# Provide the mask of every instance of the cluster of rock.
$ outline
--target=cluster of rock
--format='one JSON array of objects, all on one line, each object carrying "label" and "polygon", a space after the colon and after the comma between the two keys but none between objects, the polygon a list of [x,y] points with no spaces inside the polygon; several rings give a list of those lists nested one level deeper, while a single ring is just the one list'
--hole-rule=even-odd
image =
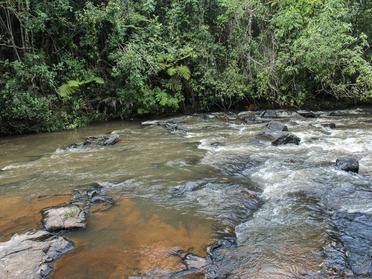
[{"label": "cluster of rock", "polygon": [[[236,243],[235,226],[247,219],[260,205],[258,196],[254,195],[246,199],[240,194],[241,199],[234,199],[234,191],[230,191],[224,200],[228,208],[233,208],[232,203],[243,208],[242,212],[238,210],[229,211],[228,214],[224,215],[225,208],[221,207],[217,211],[223,219],[221,224],[228,224],[228,232],[220,235],[221,239],[207,248],[207,257],[201,257],[191,253],[177,250],[176,256],[180,257],[184,265],[184,269],[176,272],[151,274],[132,278],[151,278],[157,276],[163,278],[181,278],[185,276],[192,278],[200,274],[208,278],[225,278],[229,273],[231,261],[230,257],[234,254],[237,247]],[[372,274],[372,268],[369,261],[366,257],[371,257],[370,252],[362,251],[370,248],[372,244],[367,245],[364,250],[362,241],[372,237],[368,228],[372,223],[371,216],[364,214],[342,214],[338,213],[333,215],[332,220],[339,234],[333,244],[324,248],[324,255],[325,259],[323,273],[314,276],[348,276],[348,269],[351,265],[350,277],[354,274],[365,276]],[[301,141],[299,137],[289,131],[288,127],[275,119],[292,117],[307,118],[316,118],[322,114],[309,111],[297,111],[267,110],[262,112],[247,111],[236,115],[219,113],[203,115],[203,119],[207,120],[217,118],[223,121],[242,121],[246,123],[264,123],[264,130],[260,136],[271,141],[272,146],[290,144],[299,145]],[[211,188],[211,194],[214,186],[189,182],[173,188],[170,192],[174,198],[182,198],[184,202],[190,199],[203,200],[203,194],[208,194],[208,189]],[[182,126],[182,120],[177,120],[144,122],[143,125],[156,125],[164,128],[172,133],[184,134],[190,131]],[[358,173],[359,169],[359,161],[350,155],[337,158],[335,166],[339,170]],[[321,123],[324,128],[336,129],[336,123]],[[220,146],[221,142],[214,142],[210,145],[215,148]],[[356,234],[357,228],[361,229],[360,233]],[[219,189],[218,189],[219,194],[224,192]]]},{"label": "cluster of rock", "polygon": [[186,135],[189,131],[190,130],[183,125],[184,120],[183,116],[179,118],[175,118],[164,120],[157,120],[141,122],[142,126],[157,126],[161,127],[165,129],[170,133],[180,135]]},{"label": "cluster of rock", "polygon": [[100,187],[95,186],[91,189],[80,191],[76,191],[73,198],[68,204],[48,208],[41,210],[43,228],[34,230],[21,234],[15,234],[9,241],[0,243],[0,274],[5,275],[5,278],[12,279],[16,279],[45,278],[51,272],[53,262],[62,255],[73,248],[73,243],[62,236],[64,232],[76,229],[82,229],[86,228],[87,216],[91,207],[96,203],[106,203],[112,206],[113,202],[111,197],[102,195]]},{"label": "cluster of rock", "polygon": [[291,144],[299,145],[301,140],[300,138],[293,134],[288,132],[288,127],[279,122],[275,121],[271,121],[265,125],[265,129],[263,133],[263,135],[271,140],[272,145],[276,146],[280,145]]},{"label": "cluster of rock", "polygon": [[113,132],[112,133],[96,137],[93,137],[93,136],[85,138],[82,142],[70,144],[71,145],[66,146],[63,150],[67,150],[84,148],[94,146],[108,146],[113,145],[119,142],[120,141],[120,137],[117,133]]}]

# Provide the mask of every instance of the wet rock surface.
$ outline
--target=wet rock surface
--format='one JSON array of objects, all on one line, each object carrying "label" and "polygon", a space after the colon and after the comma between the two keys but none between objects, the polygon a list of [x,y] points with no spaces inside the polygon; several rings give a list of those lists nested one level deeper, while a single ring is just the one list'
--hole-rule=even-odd
[{"label": "wet rock surface", "polygon": [[337,158],[336,163],[336,168],[340,170],[357,173],[359,172],[359,162],[356,158],[348,156],[345,156]]},{"label": "wet rock surface", "polygon": [[91,207],[95,204],[105,204],[111,207],[114,203],[112,198],[108,196],[102,194],[103,187],[96,185],[89,186],[85,189],[79,190],[75,190],[71,202],[67,204],[44,209],[41,211],[42,219],[42,223],[44,227],[48,231],[73,230],[76,229],[86,229],[87,216]]},{"label": "wet rock surface", "polygon": [[302,110],[298,110],[297,113],[303,117],[308,118],[316,118],[318,115],[311,111]]},{"label": "wet rock surface", "polygon": [[186,118],[187,117],[178,117],[180,118],[176,118],[165,120],[160,120],[146,121],[141,123],[142,126],[158,126],[163,128],[172,134],[175,134],[183,136],[187,134],[188,131],[189,133],[189,129],[184,126],[183,124]]},{"label": "wet rock surface", "polygon": [[258,193],[248,189],[242,185],[210,182],[211,183],[206,183],[198,181],[188,182],[175,187],[170,192],[172,201],[178,201],[182,199],[182,203],[193,204],[199,204],[201,212],[217,218],[221,220],[219,231],[223,234],[233,232],[236,225],[245,220],[260,206],[260,201]]},{"label": "wet rock surface", "polygon": [[372,215],[359,212],[354,213],[340,212],[335,212],[332,218],[332,220],[337,231],[339,240],[337,244],[341,247],[344,252],[336,257],[337,261],[333,261],[332,264],[328,264],[332,269],[338,273],[345,273],[345,270],[342,265],[340,267],[339,263],[342,263],[342,259],[344,259],[347,265],[352,271],[345,274],[351,274],[360,278],[368,278],[372,277]]},{"label": "wet rock surface", "polygon": [[117,133],[113,132],[113,133],[97,137],[88,137],[83,141],[79,143],[75,143],[71,144],[64,148],[64,150],[67,150],[84,148],[92,146],[108,146],[113,145],[119,142],[120,141],[120,137]]},{"label": "wet rock surface", "polygon": [[299,145],[301,141],[301,139],[295,135],[291,133],[288,132],[288,127],[285,125],[279,122],[275,121],[271,121],[265,125],[263,134],[262,135],[267,138],[271,140],[272,145],[276,146],[280,145],[291,144]]},{"label": "wet rock surface", "polygon": [[42,221],[44,228],[48,231],[68,230],[75,229],[84,229],[86,226],[86,213],[82,209],[75,205],[68,205],[60,207],[50,208],[42,210]]},{"label": "wet rock surface", "polygon": [[275,121],[270,121],[269,123],[265,125],[265,129],[264,134],[268,134],[276,132],[279,132],[288,131],[288,127],[285,125],[279,122]]},{"label": "wet rock surface", "polygon": [[[324,195],[318,197],[329,216],[329,221],[332,227],[331,236],[332,242],[328,246],[324,248],[325,266],[326,274],[349,278],[370,278],[372,275],[372,215],[369,210],[365,211],[372,199],[372,191],[367,181],[361,179],[355,184],[344,183],[335,188],[333,188]],[[344,209],[350,207],[352,204],[352,209]]]},{"label": "wet rock surface", "polygon": [[290,133],[285,132],[281,132],[276,134],[275,133],[272,143],[272,145],[276,146],[280,145],[291,144],[299,145],[301,141],[301,139],[295,135]]},{"label": "wet rock surface", "polygon": [[52,263],[63,254],[73,248],[73,244],[61,236],[57,236],[43,230],[37,230],[18,235],[14,235],[9,241],[0,243],[0,272],[1,278],[18,279],[31,279],[46,278],[52,270]]},{"label": "wet rock surface", "polygon": [[29,279],[36,278],[34,279],[46,278],[52,270],[52,265],[55,260],[62,255],[73,248],[73,243],[61,236],[67,232],[76,229],[85,229],[89,210],[96,204],[106,204],[113,205],[113,198],[102,194],[102,188],[96,185],[87,187],[87,190],[76,190],[72,199],[69,203],[52,207],[46,208],[41,211],[43,229],[37,229],[21,234],[15,234],[9,241],[0,243],[0,278]]}]

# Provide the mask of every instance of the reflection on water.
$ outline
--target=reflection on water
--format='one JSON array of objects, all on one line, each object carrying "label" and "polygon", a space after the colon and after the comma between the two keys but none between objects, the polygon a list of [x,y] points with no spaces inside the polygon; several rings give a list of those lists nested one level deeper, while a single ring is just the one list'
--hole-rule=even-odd
[{"label": "reflection on water", "polygon": [[71,233],[68,237],[78,246],[56,262],[55,271],[51,278],[125,278],[125,276],[139,274],[145,271],[156,269],[163,271],[176,271],[183,268],[179,258],[170,255],[178,249],[188,250],[203,255],[207,244],[209,243],[213,234],[212,229],[212,222],[197,217],[183,216],[179,212],[157,206],[143,200],[133,200],[126,198],[121,198],[109,212],[96,213],[89,218],[87,231]]}]

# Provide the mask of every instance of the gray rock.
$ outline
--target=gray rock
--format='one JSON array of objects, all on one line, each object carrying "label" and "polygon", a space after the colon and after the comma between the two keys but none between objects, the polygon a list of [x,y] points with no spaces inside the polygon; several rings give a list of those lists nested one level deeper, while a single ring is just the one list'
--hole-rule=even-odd
[{"label": "gray rock", "polygon": [[265,132],[269,132],[268,133],[272,132],[276,132],[280,131],[280,132],[284,131],[288,131],[288,127],[285,125],[279,122],[275,121],[270,121],[270,122],[266,124],[265,128]]},{"label": "gray rock", "polygon": [[279,122],[275,121],[270,121],[270,122],[266,124],[265,129],[263,133],[263,136],[270,139],[272,141],[272,145],[276,146],[279,145],[290,144],[294,144],[298,145],[300,143],[301,139],[295,135],[291,133],[288,132],[288,127],[285,125]]},{"label": "gray rock", "polygon": [[276,111],[274,110],[267,110],[263,111],[260,115],[261,118],[277,118],[278,116]]},{"label": "gray rock", "polygon": [[42,210],[42,223],[44,227],[47,231],[53,231],[64,230],[77,229],[86,228],[86,214],[82,209],[75,205],[67,205],[65,206],[48,208]]},{"label": "gray rock", "polygon": [[64,148],[64,150],[68,150],[75,149],[84,148],[92,146],[104,146],[113,145],[120,141],[120,136],[116,133],[113,133],[109,134],[97,137],[88,137],[84,139],[85,140],[79,143],[75,143],[71,144]]},{"label": "gray rock", "polygon": [[317,116],[314,112],[310,111],[302,110],[298,110],[297,113],[302,116],[306,118],[316,118]]},{"label": "gray rock", "polygon": [[275,138],[272,142],[272,145],[276,146],[280,145],[291,144],[299,145],[301,140],[300,138],[293,134],[286,132],[278,132],[277,134],[276,132]]},{"label": "gray rock", "polygon": [[108,137],[108,138],[103,141],[102,145],[106,146],[109,145],[113,145],[120,141],[120,137],[119,135],[115,133],[111,133]]},{"label": "gray rock", "polygon": [[190,253],[185,256],[184,260],[183,260],[188,269],[194,269],[203,270],[208,264],[208,263],[207,259]]},{"label": "gray rock", "polygon": [[[372,215],[365,213],[356,212],[354,213],[342,212],[335,212],[332,218],[339,235],[340,241],[343,245],[343,249],[345,250],[345,258],[355,277],[352,278],[372,278]],[[334,270],[335,265],[331,265]]]},{"label": "gray rock", "polygon": [[357,159],[349,156],[345,156],[337,158],[336,163],[336,168],[340,170],[358,173],[359,171],[359,163]]},{"label": "gray rock", "polygon": [[73,248],[73,244],[60,236],[56,236],[44,230],[38,230],[25,233],[20,235],[16,234],[8,241],[0,243],[0,278],[15,279],[38,279],[45,278],[52,271],[52,263],[60,256]]},{"label": "gray rock", "polygon": [[91,203],[99,203],[112,204],[114,203],[112,197],[107,196],[103,195],[96,195],[91,198]]},{"label": "gray rock", "polygon": [[162,127],[165,129],[170,133],[174,134],[183,135],[187,134],[189,131],[190,130],[184,127],[180,124],[177,123],[173,121],[166,121],[168,122],[163,122],[158,125]]}]

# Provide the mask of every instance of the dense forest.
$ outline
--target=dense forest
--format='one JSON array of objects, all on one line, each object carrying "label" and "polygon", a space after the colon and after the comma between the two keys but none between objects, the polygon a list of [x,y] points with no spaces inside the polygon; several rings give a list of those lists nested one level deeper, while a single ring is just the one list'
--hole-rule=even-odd
[{"label": "dense forest", "polygon": [[92,121],[182,112],[220,110],[228,110],[252,104],[263,104],[280,107],[299,107],[331,100],[369,101],[372,96],[371,40],[372,36],[372,1],[368,0],[142,0],[135,1],[121,0],[90,1],[86,0],[4,0],[0,5],[0,134],[10,134],[58,130],[83,126]]}]

